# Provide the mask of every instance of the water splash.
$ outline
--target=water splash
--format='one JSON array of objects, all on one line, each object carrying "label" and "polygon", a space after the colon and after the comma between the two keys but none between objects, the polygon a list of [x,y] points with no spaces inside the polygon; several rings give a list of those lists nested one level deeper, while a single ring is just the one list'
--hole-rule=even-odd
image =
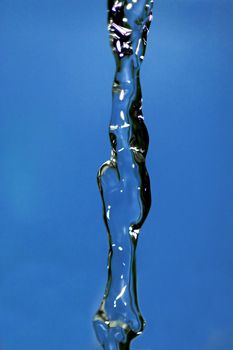
[{"label": "water splash", "polygon": [[145,323],[139,309],[137,298],[136,279],[136,248],[140,229],[147,216],[151,204],[150,183],[145,161],[148,148],[149,139],[142,112],[142,97],[140,83],[140,67],[144,58],[147,42],[147,36],[151,22],[153,1],[149,0],[134,0],[130,1],[118,0],[108,0],[108,27],[110,39],[110,43],[116,63],[116,69],[112,92],[112,111],[109,129],[110,140],[112,148],[110,160],[104,163],[99,170],[97,180],[103,203],[103,215],[109,238],[108,273],[108,279],[104,296],[100,306],[94,318],[94,326],[97,337],[104,350],[129,350],[131,340],[143,332]]}]

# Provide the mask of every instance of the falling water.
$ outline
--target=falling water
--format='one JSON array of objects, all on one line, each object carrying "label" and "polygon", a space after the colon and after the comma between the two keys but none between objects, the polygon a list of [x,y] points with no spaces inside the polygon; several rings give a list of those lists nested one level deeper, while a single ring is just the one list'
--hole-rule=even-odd
[{"label": "falling water", "polygon": [[116,64],[116,69],[112,91],[112,110],[109,131],[111,146],[111,158],[101,166],[98,172],[97,180],[103,203],[103,215],[109,238],[108,271],[108,278],[106,288],[102,302],[94,318],[94,326],[97,337],[104,350],[129,350],[131,340],[143,332],[145,323],[139,309],[137,297],[136,282],[136,248],[140,230],[147,216],[151,204],[150,183],[145,161],[148,148],[149,139],[142,112],[142,97],[140,83],[140,67],[145,55],[147,36],[151,22],[153,1],[149,0],[108,0],[108,27],[110,39],[110,43]]}]

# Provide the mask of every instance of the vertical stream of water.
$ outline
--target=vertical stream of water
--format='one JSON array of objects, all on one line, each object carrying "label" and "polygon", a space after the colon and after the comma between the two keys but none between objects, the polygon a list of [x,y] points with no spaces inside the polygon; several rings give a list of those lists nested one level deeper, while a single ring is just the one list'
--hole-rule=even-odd
[{"label": "vertical stream of water", "polygon": [[136,284],[136,249],[140,230],[148,214],[151,203],[150,182],[145,162],[149,141],[148,133],[144,121],[142,110],[142,96],[140,82],[140,68],[144,58],[147,42],[147,36],[151,22],[153,1],[149,0],[108,0],[108,27],[110,39],[110,43],[116,64],[116,68],[112,91],[112,110],[109,131],[111,146],[111,158],[100,167],[97,178],[103,204],[104,221],[107,229],[109,241],[108,268],[108,279],[103,299],[93,321],[96,335],[104,350],[129,350],[131,340],[143,332],[145,323],[139,309]]}]

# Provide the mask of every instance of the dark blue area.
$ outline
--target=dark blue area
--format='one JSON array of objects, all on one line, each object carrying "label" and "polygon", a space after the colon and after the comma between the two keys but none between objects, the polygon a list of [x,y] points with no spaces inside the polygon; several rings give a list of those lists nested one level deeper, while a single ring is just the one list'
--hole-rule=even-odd
[{"label": "dark blue area", "polygon": [[[107,237],[102,218],[102,206],[95,179],[97,169],[109,156],[108,126],[111,107],[111,88],[114,66],[106,29],[106,2],[51,0],[1,0],[0,5],[0,350],[99,350],[92,328],[91,320],[102,297],[106,279]],[[133,350],[231,350],[233,346],[233,280],[232,276],[233,260],[233,159],[233,105],[232,101],[233,83],[233,5],[231,0],[185,1],[157,0],[147,51],[141,74],[144,102],[144,115],[150,134],[150,146],[147,162],[152,184],[153,206],[142,231],[138,246],[138,276],[140,308],[148,324],[144,334],[134,341]]]}]

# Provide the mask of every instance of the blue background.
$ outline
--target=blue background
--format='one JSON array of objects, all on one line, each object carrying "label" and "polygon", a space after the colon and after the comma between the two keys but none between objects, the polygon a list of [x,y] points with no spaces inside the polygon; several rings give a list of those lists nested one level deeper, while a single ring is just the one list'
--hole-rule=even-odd
[{"label": "blue background", "polygon": [[[101,163],[109,158],[108,126],[111,107],[111,90],[114,68],[106,27],[106,1],[54,0],[0,0],[0,350],[99,350],[92,328],[91,319],[102,297],[106,280],[107,236],[102,219],[102,206],[96,183],[96,172]],[[157,0],[145,61],[142,70],[142,83],[144,102],[144,115],[150,134],[150,146],[147,162],[152,184],[153,205],[140,237],[138,248],[138,282],[140,307],[147,322],[145,333],[134,341],[132,350],[233,350],[233,185],[233,118],[232,94],[233,90],[233,2],[229,0]]]}]

